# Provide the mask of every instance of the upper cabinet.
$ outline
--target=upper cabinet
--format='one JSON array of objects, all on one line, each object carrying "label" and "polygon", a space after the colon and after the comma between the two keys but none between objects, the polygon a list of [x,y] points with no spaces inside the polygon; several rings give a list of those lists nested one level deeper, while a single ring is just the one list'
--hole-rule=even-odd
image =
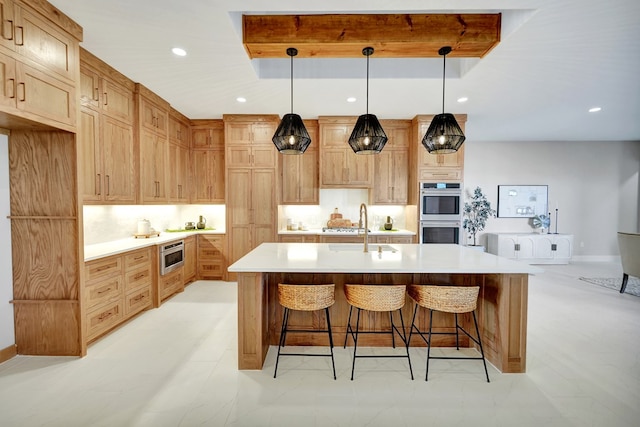
[{"label": "upper cabinet", "polygon": [[224,125],[222,120],[191,120],[191,147],[194,149],[224,149]]},{"label": "upper cabinet", "polygon": [[[0,76],[3,80],[0,103],[0,111],[24,118],[36,124],[43,124],[74,132],[76,125],[76,83],[79,71],[79,42],[82,38],[82,29],[53,6],[45,2],[26,2],[7,0],[0,0],[0,58],[2,71]],[[12,127],[12,119],[7,121],[7,127]]]},{"label": "upper cabinet", "polygon": [[167,135],[168,126],[169,104],[161,98],[139,83],[135,84],[138,125],[137,129],[140,154],[140,178],[139,182],[141,203],[165,203],[169,200],[167,191],[169,174],[167,172],[168,142]]},{"label": "upper cabinet", "polygon": [[310,204],[315,205],[319,204],[319,176],[318,159],[319,151],[318,128],[317,120],[305,120],[304,123],[311,139],[311,144],[303,155],[281,155],[280,160],[282,167],[281,204]]},{"label": "upper cabinet", "polygon": [[224,137],[224,125],[222,120],[191,120],[192,141],[191,174],[191,203],[225,203],[225,160]]},{"label": "upper cabinet", "polygon": [[190,126],[190,122],[188,118],[173,108],[170,108],[169,112],[168,133],[170,142],[187,148],[190,148],[190,139],[191,135]]},{"label": "upper cabinet", "polygon": [[78,127],[78,143],[83,146],[82,154],[81,173],[83,185],[83,203],[88,204],[136,204],[136,175],[134,131],[133,127],[134,113],[133,95],[134,83],[84,49],[80,49],[80,85],[81,115]]},{"label": "upper cabinet", "polygon": [[381,120],[381,124],[388,137],[388,141],[380,154],[374,155],[374,185],[370,193],[370,204],[379,204],[406,205],[408,201],[410,144],[411,136],[411,120]]},{"label": "upper cabinet", "polygon": [[372,155],[358,155],[354,153],[348,142],[350,136],[357,119],[356,117],[319,117],[320,151],[320,188],[373,188],[373,170],[374,160]]},{"label": "upper cabinet", "polygon": [[279,154],[272,141],[279,119],[276,115],[253,116],[233,115],[225,115],[223,119],[225,127],[224,131],[226,152],[225,158],[226,168],[243,167],[273,168],[277,166],[277,158]]}]

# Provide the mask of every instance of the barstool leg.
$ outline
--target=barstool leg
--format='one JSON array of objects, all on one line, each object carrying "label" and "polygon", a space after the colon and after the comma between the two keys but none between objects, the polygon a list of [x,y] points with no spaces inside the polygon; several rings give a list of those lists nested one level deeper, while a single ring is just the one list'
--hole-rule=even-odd
[{"label": "barstool leg", "polygon": [[353,380],[354,376],[355,364],[357,347],[359,324],[361,310],[359,307],[357,310],[357,317],[355,333],[354,340],[354,352],[353,356],[352,367],[351,380]]},{"label": "barstool leg", "polygon": [[391,327],[392,341],[392,348],[395,348],[395,340],[394,329],[395,331],[393,320],[393,312],[391,311],[389,312],[390,318]]},{"label": "barstool leg", "polygon": [[429,364],[430,356],[431,342],[432,338],[433,310],[430,309],[429,322],[428,342],[427,343],[428,346],[427,351],[426,372],[425,377],[425,381],[428,381]]},{"label": "barstool leg", "polygon": [[351,318],[353,306],[350,306],[348,319],[347,326],[345,334],[345,338],[343,348],[346,348],[347,341],[349,333],[351,329],[350,322],[351,322]]},{"label": "barstool leg", "polygon": [[412,334],[414,327],[419,333],[419,329],[415,325],[415,321],[418,310],[419,305],[416,302],[415,304],[414,311],[412,319],[412,322],[409,334],[407,345],[409,347],[412,335]]},{"label": "barstool leg", "polygon": [[279,359],[282,347],[284,346],[286,338],[286,332],[288,320],[288,315],[289,309],[285,307],[284,311],[280,337],[278,349],[276,362],[274,372],[274,378],[276,378],[278,366]]},{"label": "barstool leg", "polygon": [[409,341],[407,338],[404,324],[403,317],[401,309],[398,309],[399,315],[400,315],[401,325],[402,331],[403,333],[401,337],[404,341],[407,355],[410,372],[411,377],[412,381],[414,379],[410,357],[409,350]]},{"label": "barstool leg", "polygon": [[336,375],[334,359],[333,346],[333,342],[331,328],[329,312],[328,306],[325,310],[329,338],[331,357],[333,372],[334,376],[334,380],[337,380]]},{"label": "barstool leg", "polygon": [[480,335],[476,317],[475,311],[472,312],[475,326],[476,332],[478,338],[478,342],[480,349],[484,366],[487,382],[490,382],[487,369],[486,362]]},{"label": "barstool leg", "polygon": [[456,349],[459,350],[459,332],[458,317],[457,313],[454,313],[455,319],[456,338]]}]

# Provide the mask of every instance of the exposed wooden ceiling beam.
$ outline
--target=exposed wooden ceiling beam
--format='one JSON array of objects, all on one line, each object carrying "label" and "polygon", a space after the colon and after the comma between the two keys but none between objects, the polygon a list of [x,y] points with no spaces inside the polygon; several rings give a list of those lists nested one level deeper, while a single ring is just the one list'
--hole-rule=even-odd
[{"label": "exposed wooden ceiling beam", "polygon": [[451,46],[453,50],[448,57],[482,57],[500,42],[501,13],[491,14],[365,14],[283,15],[243,15],[243,44],[251,59],[287,57],[286,50],[289,46],[297,48],[299,57],[337,58],[362,57],[362,48],[369,46],[374,47],[376,57],[400,58],[419,58],[438,57],[438,49],[443,46]]}]

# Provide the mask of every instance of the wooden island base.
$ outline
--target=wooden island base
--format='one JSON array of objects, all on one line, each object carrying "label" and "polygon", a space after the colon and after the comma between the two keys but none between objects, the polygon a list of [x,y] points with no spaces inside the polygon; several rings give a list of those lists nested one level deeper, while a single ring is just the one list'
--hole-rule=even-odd
[{"label": "wooden island base", "polygon": [[[238,366],[239,370],[262,369],[269,346],[278,344],[282,310],[277,298],[277,283],[313,284],[336,283],[336,302],[330,309],[330,313],[335,345],[343,345],[349,309],[342,287],[346,283],[389,284],[449,284],[463,286],[480,286],[477,315],[486,357],[502,373],[523,373],[526,369],[527,304],[528,288],[528,274],[478,273],[471,274],[427,273],[274,273],[238,272]],[[290,326],[296,329],[311,329],[325,326],[324,313],[291,313]],[[365,316],[362,321],[362,330],[388,330],[390,326],[388,314],[373,313]],[[287,337],[288,343],[302,345],[328,345],[328,338],[321,334],[292,334]],[[437,312],[434,316],[434,331],[454,331],[453,317]],[[365,346],[390,346],[390,335],[368,334],[358,341]],[[405,331],[409,330],[414,307],[413,301],[408,297],[403,311]],[[434,346],[455,346],[455,338],[442,336],[434,338]],[[421,330],[428,330],[427,311],[422,309],[419,316]],[[424,342],[415,334],[411,341],[411,346],[424,346]],[[459,317],[469,327],[471,318],[469,314]],[[461,340],[461,346],[471,346],[469,339]],[[347,345],[354,345],[350,339]]]}]

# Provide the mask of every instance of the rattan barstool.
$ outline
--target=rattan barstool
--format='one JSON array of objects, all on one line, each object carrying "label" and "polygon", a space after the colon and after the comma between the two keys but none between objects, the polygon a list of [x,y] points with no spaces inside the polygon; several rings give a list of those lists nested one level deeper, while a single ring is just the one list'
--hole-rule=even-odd
[{"label": "rattan barstool", "polygon": [[[446,359],[479,360],[483,361],[487,382],[490,382],[475,311],[480,287],[423,285],[409,285],[407,291],[408,295],[416,302],[408,341],[410,342],[414,329],[427,344],[427,355],[425,381],[428,381],[429,365],[430,359]],[[432,335],[456,335],[456,349],[459,350],[459,331],[461,331],[479,346],[481,357],[451,356],[431,356],[431,347]],[[432,332],[434,310],[454,314],[456,328],[455,332]],[[416,317],[419,307],[429,308],[429,332],[422,332],[416,325]],[[458,314],[472,313],[477,339],[469,334],[458,322]]]},{"label": "rattan barstool", "polygon": [[[355,365],[356,358],[376,358],[380,357],[389,358],[396,358],[400,357],[408,359],[409,369],[413,381],[413,375],[408,345],[409,342],[406,335],[401,308],[405,305],[405,299],[406,285],[374,285],[344,284],[344,290],[346,298],[350,306],[347,328],[344,344],[345,349],[348,337],[350,334],[354,342],[354,348],[352,366],[351,381],[354,377]],[[357,355],[358,334],[386,334],[390,333],[392,337],[392,345],[395,349],[395,331],[405,345],[406,355]],[[360,323],[361,310],[377,312],[389,312],[391,324],[391,331],[359,331]],[[393,320],[393,311],[398,311],[401,323],[401,331],[396,327]],[[355,306],[357,309],[357,315],[355,332],[351,326],[352,311]]]},{"label": "rattan barstool", "polygon": [[[277,356],[274,373],[274,378],[276,378],[279,360],[280,356],[308,356],[331,357],[334,381],[336,377],[335,365],[333,351],[333,343],[329,312],[329,307],[333,305],[335,301],[335,284],[306,285],[288,284],[278,284],[278,294],[279,302],[284,308],[283,319],[281,329]],[[286,343],[286,336],[288,332],[319,333],[328,333],[330,349],[330,353],[282,353],[282,349]],[[327,325],[327,329],[319,330],[302,330],[288,329],[289,314],[291,310],[302,311],[315,311],[324,309]]]}]

